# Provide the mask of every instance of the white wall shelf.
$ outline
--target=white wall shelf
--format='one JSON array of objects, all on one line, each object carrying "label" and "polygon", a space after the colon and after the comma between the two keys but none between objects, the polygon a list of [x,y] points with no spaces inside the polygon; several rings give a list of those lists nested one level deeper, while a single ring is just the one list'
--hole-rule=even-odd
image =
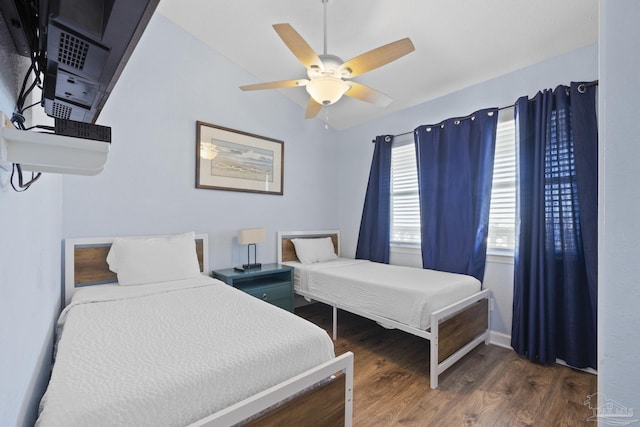
[{"label": "white wall shelf", "polygon": [[19,130],[14,128],[3,113],[0,131],[0,167],[9,171],[14,163],[20,164],[24,171],[54,173],[78,175],[97,175],[102,171],[106,163],[111,143],[39,132]]}]

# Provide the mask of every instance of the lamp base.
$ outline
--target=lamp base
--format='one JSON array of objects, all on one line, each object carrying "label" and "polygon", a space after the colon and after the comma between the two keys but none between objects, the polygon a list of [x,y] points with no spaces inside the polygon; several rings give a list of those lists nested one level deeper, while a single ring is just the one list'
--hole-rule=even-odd
[{"label": "lamp base", "polygon": [[243,264],[242,267],[245,270],[249,270],[260,269],[262,265],[261,263],[256,263],[252,264]]}]

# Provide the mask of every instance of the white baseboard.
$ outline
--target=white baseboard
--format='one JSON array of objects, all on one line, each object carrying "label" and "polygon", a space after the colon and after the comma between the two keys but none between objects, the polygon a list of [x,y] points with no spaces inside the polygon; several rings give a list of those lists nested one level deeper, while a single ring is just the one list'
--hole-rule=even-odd
[{"label": "white baseboard", "polygon": [[493,331],[490,332],[489,340],[491,344],[501,347],[511,349],[511,336],[506,334]]},{"label": "white baseboard", "polygon": [[587,373],[595,375],[597,375],[597,371],[591,368],[576,368],[571,366],[567,364],[564,360],[557,358],[555,362],[557,364],[581,371]]},{"label": "white baseboard", "polygon": [[[493,331],[490,331],[489,343],[494,345],[512,350],[511,343],[511,336],[506,334]],[[597,375],[597,371],[591,368],[582,369],[580,368],[575,368],[569,365],[561,359],[556,359],[555,363],[564,366],[568,367],[572,369],[576,369],[587,373]]]}]

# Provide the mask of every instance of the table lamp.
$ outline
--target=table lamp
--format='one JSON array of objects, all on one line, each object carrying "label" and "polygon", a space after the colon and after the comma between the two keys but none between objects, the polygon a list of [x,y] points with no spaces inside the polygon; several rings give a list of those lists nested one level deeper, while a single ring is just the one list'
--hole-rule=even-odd
[{"label": "table lamp", "polygon": [[[243,229],[239,231],[238,238],[238,243],[248,245],[247,252],[247,264],[243,264],[241,268],[236,267],[235,269],[241,271],[246,270],[257,269],[261,268],[261,264],[257,262],[257,249],[256,244],[261,243],[265,241],[265,232],[264,228],[254,228],[250,229]],[[250,249],[252,245],[254,249],[254,263],[250,263]]]}]

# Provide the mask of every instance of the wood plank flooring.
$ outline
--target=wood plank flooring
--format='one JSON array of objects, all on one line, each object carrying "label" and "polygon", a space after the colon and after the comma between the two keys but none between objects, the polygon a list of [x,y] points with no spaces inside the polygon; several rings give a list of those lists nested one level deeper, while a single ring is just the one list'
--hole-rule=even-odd
[{"label": "wood plank flooring", "polygon": [[[519,357],[514,351],[491,345],[481,345],[440,376],[440,389],[432,390],[429,385],[429,360],[428,341],[397,330],[388,330],[367,319],[339,310],[338,321],[338,340],[334,342],[336,355],[352,350],[355,356],[354,399],[354,427],[393,426],[596,426],[595,422],[586,420],[594,413],[583,404],[587,396],[596,392],[597,376],[557,365],[541,366]],[[331,335],[332,323],[331,307],[317,303],[295,309],[296,314],[320,326]]]}]

